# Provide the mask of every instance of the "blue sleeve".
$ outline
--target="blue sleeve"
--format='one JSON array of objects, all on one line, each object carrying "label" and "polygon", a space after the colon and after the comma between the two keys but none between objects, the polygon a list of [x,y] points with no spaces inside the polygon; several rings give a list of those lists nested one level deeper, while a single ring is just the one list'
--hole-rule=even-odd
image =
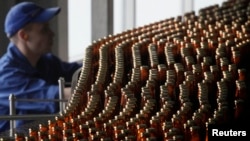
[{"label": "blue sleeve", "polygon": [[[46,58],[46,61],[43,62],[46,62],[46,66],[52,66],[50,67],[54,69],[53,70],[49,70],[50,72],[53,71],[55,71],[49,74],[53,74],[53,78],[55,75],[59,75],[56,77],[60,78],[58,77],[64,77],[65,81],[67,82],[71,82],[72,78],[72,76],[77,69],[81,67],[82,67],[82,63],[74,62],[67,62],[61,61],[58,57],[51,54],[47,54],[45,58]],[[49,76],[48,74],[47,76]]]},{"label": "blue sleeve", "polygon": [[83,65],[75,62],[70,63],[62,62],[62,66],[64,67],[62,67],[65,73],[64,74],[66,83],[67,82],[71,82],[72,80],[72,76],[76,70],[82,66]]},{"label": "blue sleeve", "polygon": [[[24,76],[20,75],[15,75],[15,73],[14,72],[6,71],[4,77],[1,77],[0,83],[1,81],[0,93],[1,91],[0,98],[1,103],[0,105],[6,106],[8,107],[9,102],[8,100],[9,94],[13,93],[17,98],[22,99],[54,99],[59,97],[59,90],[58,85],[51,85],[47,84],[44,80],[36,78],[28,78]],[[42,102],[36,101],[38,102],[16,102],[16,109],[18,114],[41,113],[54,113],[58,111],[58,105],[60,104],[53,102]]]}]

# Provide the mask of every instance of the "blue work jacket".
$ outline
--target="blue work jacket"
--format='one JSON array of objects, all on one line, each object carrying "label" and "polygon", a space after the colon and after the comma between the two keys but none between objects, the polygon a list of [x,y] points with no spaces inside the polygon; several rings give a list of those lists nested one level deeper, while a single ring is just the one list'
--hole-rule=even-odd
[{"label": "blue work jacket", "polygon": [[[26,99],[57,99],[59,96],[59,90],[58,81],[60,77],[64,78],[66,82],[70,82],[73,74],[76,70],[82,66],[82,64],[76,63],[69,63],[61,61],[60,59],[50,53],[43,55],[38,62],[37,67],[32,67],[28,60],[26,58],[18,49],[12,42],[8,46],[7,52],[1,57],[0,62],[0,115],[9,115],[9,95],[14,94],[17,98]],[[59,102],[38,102],[16,102],[16,114],[44,114],[57,113],[59,110]],[[0,120],[0,132],[4,131],[9,129],[9,120]],[[16,123],[17,127],[27,123],[27,121],[18,120]]]}]

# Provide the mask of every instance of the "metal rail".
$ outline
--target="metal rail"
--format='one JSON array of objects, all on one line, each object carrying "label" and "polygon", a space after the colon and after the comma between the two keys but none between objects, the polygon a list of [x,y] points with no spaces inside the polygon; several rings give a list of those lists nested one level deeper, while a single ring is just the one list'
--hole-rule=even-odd
[{"label": "metal rail", "polygon": [[36,119],[47,118],[52,118],[59,115],[60,114],[37,114],[35,115],[32,114],[28,115],[8,115],[0,116],[0,120],[28,120],[32,119],[32,120]]},{"label": "metal rail", "polygon": [[[4,115],[0,116],[0,120],[9,120],[10,122],[10,137],[14,137],[16,125],[16,120],[32,120],[44,118],[51,118],[56,116],[63,112],[65,108],[66,104],[64,104],[68,102],[68,100],[64,99],[64,94],[65,82],[63,77],[60,77],[58,81],[59,85],[59,99],[18,99],[14,94],[10,94],[9,97],[9,115]],[[39,101],[40,102],[59,102],[59,104],[60,112],[57,114],[38,114],[16,115],[16,106],[15,102],[18,102],[16,101],[31,102],[35,102]]]}]

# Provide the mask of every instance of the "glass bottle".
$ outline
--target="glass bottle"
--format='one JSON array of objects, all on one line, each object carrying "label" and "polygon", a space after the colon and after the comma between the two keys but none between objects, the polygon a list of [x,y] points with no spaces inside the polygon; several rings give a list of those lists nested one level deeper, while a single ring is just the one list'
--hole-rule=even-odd
[{"label": "glass bottle", "polygon": [[200,127],[198,126],[191,126],[190,129],[190,133],[191,137],[190,135],[190,141],[201,141],[200,132]]},{"label": "glass bottle", "polygon": [[137,125],[137,139],[138,141],[142,139],[142,136],[144,132],[145,132],[147,127],[146,124],[141,124]]},{"label": "glass bottle", "polygon": [[141,72],[140,75],[141,73],[141,78],[140,82],[142,83],[142,86],[145,85],[147,80],[148,80],[149,76],[149,67],[147,66],[141,66],[140,68]]},{"label": "glass bottle", "polygon": [[236,85],[236,90],[235,97],[236,101],[238,99],[247,99],[247,91],[246,82],[242,80],[237,80],[235,81]]},{"label": "glass bottle", "polygon": [[15,141],[25,141],[25,135],[22,133],[15,133],[14,136]]},{"label": "glass bottle", "polygon": [[38,130],[37,130],[34,128],[30,128],[28,129],[29,131],[29,137],[31,137],[36,140],[38,140]]},{"label": "glass bottle", "polygon": [[246,80],[246,69],[244,68],[240,68],[242,69],[238,69],[238,80],[241,81],[241,80],[244,81]]},{"label": "glass bottle", "polygon": [[246,103],[244,99],[239,99],[235,100],[234,115],[234,119],[235,121],[240,123],[244,122],[244,119],[246,115],[246,110],[247,112],[246,107]]}]

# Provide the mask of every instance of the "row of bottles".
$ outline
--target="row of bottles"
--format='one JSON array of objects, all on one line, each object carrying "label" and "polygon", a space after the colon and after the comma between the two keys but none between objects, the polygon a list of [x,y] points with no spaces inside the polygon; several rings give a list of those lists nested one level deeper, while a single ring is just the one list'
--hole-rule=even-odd
[{"label": "row of bottles", "polygon": [[249,25],[250,5],[247,0],[230,0],[223,3],[221,7],[217,5],[210,6],[200,10],[197,16],[194,12],[187,13],[182,17],[170,18],[133,29],[125,31],[119,34],[105,37],[93,42],[86,50],[83,67],[77,85],[69,102],[64,112],[45,123],[41,124],[36,128],[29,128],[29,134],[16,134],[16,140],[86,140],[99,141],[106,140],[114,141],[127,140],[136,141],[151,140],[202,141],[207,139],[208,125],[245,121],[246,106],[248,102],[247,89],[247,56],[250,52],[249,48],[250,42],[249,37],[250,29]]}]

